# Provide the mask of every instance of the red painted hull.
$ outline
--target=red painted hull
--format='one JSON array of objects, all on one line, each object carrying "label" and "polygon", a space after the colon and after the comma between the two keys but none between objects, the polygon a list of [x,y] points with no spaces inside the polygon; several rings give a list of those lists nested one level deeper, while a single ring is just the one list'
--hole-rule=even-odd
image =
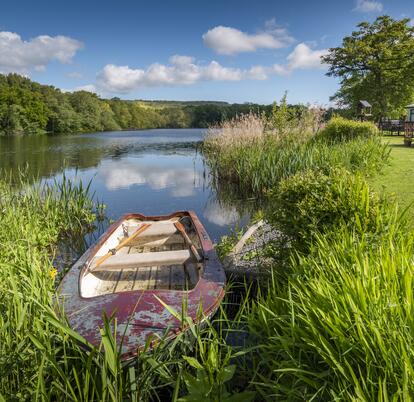
[{"label": "red painted hull", "polygon": [[[103,327],[103,313],[108,316],[115,314],[117,325],[117,341],[119,345],[122,341],[122,360],[134,357],[145,344],[148,337],[153,335],[164,336],[168,328],[168,338],[172,338],[182,331],[182,324],[174,317],[169,312],[157,298],[161,300],[176,311],[181,313],[184,298],[186,298],[187,314],[193,321],[197,323],[213,315],[224,297],[225,273],[214,249],[211,240],[194,212],[177,212],[167,216],[146,216],[139,214],[128,214],[123,216],[116,222],[102,235],[97,244],[88,249],[65,276],[59,286],[58,293],[71,327],[92,344],[98,346],[102,340],[99,329]],[[80,281],[84,274],[88,263],[95,253],[114,231],[124,220],[132,218],[152,220],[162,220],[169,219],[177,216],[190,216],[200,240],[204,256],[204,268],[199,280],[194,288],[186,292],[175,290],[143,290],[129,291],[87,298],[83,298],[80,293]],[[201,302],[204,317],[196,317]]]}]

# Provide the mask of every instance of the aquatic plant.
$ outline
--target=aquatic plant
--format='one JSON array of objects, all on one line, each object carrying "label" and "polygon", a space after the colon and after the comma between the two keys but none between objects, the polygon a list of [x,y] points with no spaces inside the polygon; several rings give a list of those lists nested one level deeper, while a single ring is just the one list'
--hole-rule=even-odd
[{"label": "aquatic plant", "polygon": [[[218,188],[222,187],[221,182],[230,183],[237,189],[237,193],[242,194],[246,197],[253,196],[259,198],[265,196],[267,191],[277,185],[279,181],[300,171],[308,169],[319,169],[327,171],[333,167],[344,167],[352,172],[361,172],[368,174],[378,171],[387,161],[390,150],[377,136],[356,136],[345,142],[334,142],[326,140],[325,130],[312,132],[310,128],[304,130],[298,120],[297,129],[282,136],[265,131],[251,137],[245,133],[250,125],[251,120],[261,120],[260,116],[250,116],[248,125],[243,118],[234,123],[234,130],[226,129],[221,135],[218,131],[205,139],[204,150],[213,178],[213,185]],[[351,123],[355,126],[361,123]]]}]

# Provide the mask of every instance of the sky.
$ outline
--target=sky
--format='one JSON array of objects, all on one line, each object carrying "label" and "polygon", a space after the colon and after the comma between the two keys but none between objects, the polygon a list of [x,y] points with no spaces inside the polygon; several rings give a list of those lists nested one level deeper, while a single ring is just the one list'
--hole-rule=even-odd
[{"label": "sky", "polygon": [[198,100],[217,100],[240,103],[248,102],[269,103],[280,99],[287,90],[289,103],[306,103],[326,105],[339,86],[337,79],[326,76],[327,66],[321,63],[320,57],[331,47],[340,46],[343,37],[349,35],[360,21],[372,21],[380,15],[387,14],[395,18],[410,18],[414,24],[414,0],[255,0],[164,1],[103,0],[37,1],[3,0],[0,13],[0,73],[17,72],[43,84],[52,85],[66,91],[83,89],[95,92],[104,97],[119,97],[123,99]]}]

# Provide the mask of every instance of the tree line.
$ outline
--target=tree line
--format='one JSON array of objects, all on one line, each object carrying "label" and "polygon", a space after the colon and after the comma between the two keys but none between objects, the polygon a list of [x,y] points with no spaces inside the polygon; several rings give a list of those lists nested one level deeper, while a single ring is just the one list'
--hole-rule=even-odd
[{"label": "tree line", "polygon": [[86,91],[64,92],[52,86],[42,85],[17,74],[0,75],[0,135],[39,134],[68,134],[88,132],[135,129],[204,127],[216,124],[240,114],[252,111],[260,113],[270,113],[272,105],[247,104],[230,104],[223,102],[178,102],[160,101],[122,100],[118,98],[104,99],[95,94]]}]

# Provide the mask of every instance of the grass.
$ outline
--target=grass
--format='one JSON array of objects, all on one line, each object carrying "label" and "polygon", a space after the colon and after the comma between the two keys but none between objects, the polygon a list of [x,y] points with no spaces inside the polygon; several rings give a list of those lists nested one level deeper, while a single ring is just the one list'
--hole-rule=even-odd
[{"label": "grass", "polygon": [[310,253],[292,261],[291,268],[284,286],[277,280],[271,282],[267,294],[258,300],[249,315],[250,329],[257,336],[260,347],[255,366],[261,377],[257,381],[260,394],[266,399],[281,400],[328,400],[359,401],[386,400],[405,401],[412,400],[414,389],[414,358],[412,352],[414,346],[413,297],[413,267],[411,262],[413,253],[413,235],[405,233],[396,222],[388,227],[389,232],[373,245],[370,236],[339,226],[334,232],[320,233]]},{"label": "grass", "polygon": [[414,226],[414,208],[412,205],[414,201],[414,147],[407,147],[403,145],[403,137],[384,137],[383,141],[388,144],[391,150],[389,162],[384,168],[381,173],[372,177],[370,181],[378,193],[385,193],[391,196],[395,197],[402,209],[409,207],[408,214]]},{"label": "grass", "polygon": [[[301,238],[309,247],[291,249],[283,272],[274,267],[274,274],[267,287],[258,288],[256,299],[246,296],[232,304],[230,293],[215,319],[203,328],[196,327],[187,316],[170,310],[190,329],[168,344],[162,340],[152,351],[145,350],[127,366],[121,364],[119,347],[113,333],[116,317],[107,317],[101,330],[102,340],[100,348],[93,348],[73,330],[57,312],[55,289],[55,272],[52,262],[58,242],[84,235],[93,225],[100,208],[94,203],[88,187],[65,180],[50,186],[43,185],[29,186],[22,176],[16,184],[5,174],[0,181],[0,300],[0,400],[69,401],[134,401],[161,400],[184,401],[315,400],[412,400],[414,396],[414,305],[412,257],[414,253],[414,234],[399,217],[393,204],[389,202],[374,203],[363,174],[381,188],[381,181],[398,189],[395,172],[411,169],[412,148],[392,147],[392,160],[380,177],[374,175],[387,159],[390,148],[375,137],[327,141],[310,134],[297,141],[299,132],[292,136],[278,132],[276,136],[252,140],[248,135],[249,148],[228,137],[230,148],[221,148],[215,167],[221,170],[221,180],[234,180],[247,197],[254,191],[264,196],[284,188],[283,216],[293,216],[297,225],[313,233]],[[350,172],[336,175],[345,184],[336,186],[330,171],[334,165]],[[317,169],[321,176],[309,174],[309,169]],[[396,195],[403,198],[408,192],[403,189]],[[303,183],[302,177],[307,177],[310,184]],[[385,192],[398,192],[388,187]]]},{"label": "grass", "polygon": [[275,193],[274,208],[270,205],[272,223],[282,223],[284,233],[290,235],[292,248],[288,265],[282,271],[279,264],[274,266],[274,274],[266,292],[254,302],[247,319],[260,347],[257,356],[253,356],[255,367],[260,379],[256,379],[259,392],[266,400],[326,400],[363,401],[412,400],[414,393],[414,324],[412,310],[414,303],[412,257],[414,253],[414,232],[407,227],[407,221],[399,215],[397,206],[389,200],[375,196],[364,177],[336,169],[328,175],[314,171],[304,172],[283,180]]},{"label": "grass", "polygon": [[[321,135],[306,136],[306,141],[295,141],[296,135],[281,141],[270,136],[241,146],[235,140],[212,155],[212,166],[218,180],[232,182],[247,194],[263,194],[268,200],[265,212],[275,226],[282,222],[290,252],[281,264],[276,250],[272,276],[267,288],[262,288],[245,316],[252,336],[258,346],[257,353],[252,355],[252,377],[261,400],[407,401],[414,399],[414,325],[412,310],[414,303],[412,257],[414,253],[414,234],[399,213],[400,208],[389,199],[388,194],[408,185],[401,182],[401,172],[411,172],[411,149],[389,146],[380,139],[371,125],[337,120],[338,125]],[[390,185],[382,198],[374,194],[371,187],[381,188],[381,181]],[[404,197],[408,203],[409,190],[402,188],[395,198]],[[392,159],[382,175],[377,175],[387,162],[392,149]]]},{"label": "grass", "polygon": [[[218,188],[223,187],[220,182],[231,183],[237,193],[262,198],[283,179],[304,170],[317,168],[328,172],[333,167],[343,167],[352,172],[361,172],[366,174],[378,170],[386,162],[389,152],[389,148],[381,142],[378,132],[374,125],[367,123],[350,122],[344,119],[336,119],[329,123],[324,130],[320,131],[311,127],[320,127],[313,123],[304,125],[300,119],[296,122],[296,127],[292,132],[282,132],[272,129],[266,129],[266,122],[262,122],[262,117],[251,115],[234,121],[226,122],[222,132],[215,130],[208,135],[204,144],[204,151],[214,179],[213,184]],[[291,127],[295,122],[290,122]],[[345,135],[349,130],[350,134]],[[362,129],[358,131],[360,125]]]},{"label": "grass", "polygon": [[251,390],[243,391],[250,382],[245,357],[250,349],[231,347],[225,339],[241,324],[244,301],[239,301],[238,310],[230,321],[224,308],[213,322],[207,322],[205,327],[199,329],[184,313],[178,317],[189,330],[178,335],[173,342],[166,343],[162,338],[152,351],[148,347],[126,366],[120,360],[120,347],[113,335],[117,317],[104,317],[104,326],[100,330],[102,339],[100,347],[93,347],[70,327],[56,302],[55,288],[56,270],[52,264],[58,243],[83,237],[92,227],[102,207],[93,202],[88,186],[67,180],[49,185],[40,183],[34,186],[28,185],[23,174],[17,182],[4,173],[0,182],[0,303],[0,401],[124,401],[171,400],[175,401],[204,400],[214,401],[229,400],[251,400],[255,393]]}]

